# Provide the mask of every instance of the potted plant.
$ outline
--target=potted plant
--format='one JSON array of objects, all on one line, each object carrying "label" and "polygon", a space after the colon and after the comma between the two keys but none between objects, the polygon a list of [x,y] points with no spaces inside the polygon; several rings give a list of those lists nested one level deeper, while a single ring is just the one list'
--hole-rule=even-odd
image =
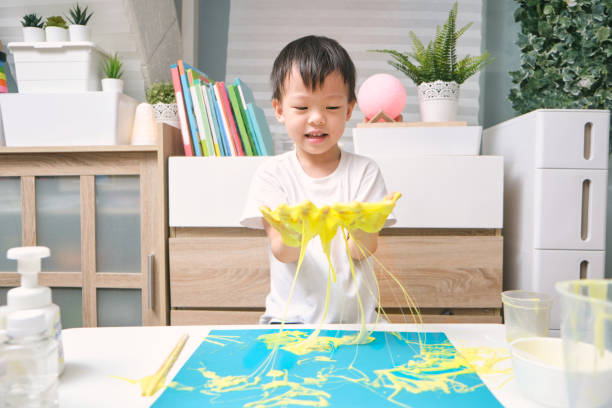
[{"label": "potted plant", "polygon": [[122,68],[123,64],[118,57],[117,52],[114,55],[105,60],[104,65],[104,71],[106,78],[102,79],[102,90],[108,92],[123,92],[123,81],[121,78],[123,74]]},{"label": "potted plant", "polygon": [[26,14],[21,20],[23,36],[23,42],[41,42],[45,41],[45,36],[43,28],[44,24],[41,17],[34,13]]},{"label": "potted plant", "polygon": [[411,30],[409,34],[413,42],[413,52],[402,53],[396,50],[382,49],[371,51],[389,54],[394,58],[388,63],[408,76],[417,85],[421,120],[425,122],[439,122],[455,120],[459,95],[459,86],[468,78],[494,60],[487,52],[477,57],[468,56],[457,62],[456,43],[459,38],[473,23],[468,24],[456,31],[457,2],[455,2],[443,27],[437,26],[435,38],[425,46]]},{"label": "potted plant", "polygon": [[67,26],[66,22],[63,17],[59,16],[48,17],[45,24],[46,42],[57,42],[68,41],[68,35]]},{"label": "potted plant", "polygon": [[172,82],[168,81],[169,82],[156,82],[151,85],[146,92],[145,96],[147,102],[153,106],[153,107],[156,122],[164,122],[176,127],[179,127],[176,99],[174,89]]},{"label": "potted plant", "polygon": [[89,27],[86,25],[94,13],[92,12],[87,15],[88,7],[81,9],[78,3],[69,11],[70,16],[67,16],[67,19],[70,23],[68,27],[70,37],[70,41],[90,41],[90,36]]}]

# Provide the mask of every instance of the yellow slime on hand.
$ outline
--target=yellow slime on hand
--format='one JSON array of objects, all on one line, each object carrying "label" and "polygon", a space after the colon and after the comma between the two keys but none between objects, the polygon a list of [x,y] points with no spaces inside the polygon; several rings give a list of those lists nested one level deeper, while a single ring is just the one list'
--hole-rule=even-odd
[{"label": "yellow slime on hand", "polygon": [[[390,198],[374,203],[362,203],[358,202],[344,203],[335,203],[330,206],[316,207],[311,201],[305,201],[293,206],[281,204],[273,212],[268,206],[261,206],[260,210],[265,220],[279,232],[285,245],[301,248],[299,259],[294,278],[286,304],[281,327],[282,333],[287,310],[302,263],[307,243],[316,236],[320,237],[323,249],[329,263],[330,273],[328,280],[326,298],[322,322],[323,323],[328,310],[330,286],[331,281],[336,282],[335,272],[331,260],[331,243],[339,228],[342,230],[345,242],[352,276],[355,280],[355,272],[345,232],[360,229],[368,233],[375,233],[381,230],[385,222],[401,195],[396,193]],[[368,336],[365,331],[365,321],[363,308],[361,300],[357,291],[357,298],[360,306],[361,322],[361,331],[353,340],[353,344],[366,342]],[[310,335],[307,341],[313,342],[320,331],[320,327]]]}]

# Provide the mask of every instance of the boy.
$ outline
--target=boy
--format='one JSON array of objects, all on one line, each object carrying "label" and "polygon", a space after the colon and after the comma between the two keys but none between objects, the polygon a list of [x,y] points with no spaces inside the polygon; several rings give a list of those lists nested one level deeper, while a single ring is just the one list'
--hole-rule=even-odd
[{"label": "boy", "polygon": [[[264,204],[273,210],[282,202],[292,206],[308,199],[318,207],[336,202],[375,202],[386,198],[386,188],[379,167],[370,159],[340,150],[338,144],[355,104],[355,68],[346,50],[334,40],[325,37],[307,36],[289,43],[280,53],[274,62],[271,78],[273,88],[272,103],[277,120],[284,124],[295,145],[295,150],[273,157],[259,168],[253,178],[241,221],[242,225],[252,228],[264,228],[269,239],[270,253],[271,290],[266,300],[266,311],[260,320],[262,324],[282,322],[301,248],[284,245],[281,234],[263,219],[259,207]],[[360,321],[360,310],[357,294],[361,297],[366,322],[374,322],[376,318],[376,283],[372,275],[371,267],[355,243],[373,253],[377,247],[378,233],[370,234],[360,230],[352,230],[348,239],[350,256],[354,259],[356,280],[352,278],[345,244],[340,230],[331,243],[331,259],[338,280],[331,284],[328,313],[324,313],[329,264],[317,236],[309,242],[286,314],[286,323],[320,323],[325,315],[325,323],[356,323]],[[388,219],[386,225],[391,225],[396,220]]]}]

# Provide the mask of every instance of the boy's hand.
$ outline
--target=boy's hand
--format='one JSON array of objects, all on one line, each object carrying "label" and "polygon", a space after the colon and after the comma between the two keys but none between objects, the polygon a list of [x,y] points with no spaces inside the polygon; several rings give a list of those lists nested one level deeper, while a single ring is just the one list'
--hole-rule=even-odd
[{"label": "boy's hand", "polygon": [[[288,246],[295,247],[300,247],[302,238],[301,233],[301,222],[296,219],[293,219],[287,211],[283,211],[284,208],[281,206],[287,207],[286,204],[280,204],[276,213],[266,206],[261,206],[260,210],[264,218],[274,229],[278,231],[281,236],[283,243]],[[279,207],[281,211],[278,211]]]}]

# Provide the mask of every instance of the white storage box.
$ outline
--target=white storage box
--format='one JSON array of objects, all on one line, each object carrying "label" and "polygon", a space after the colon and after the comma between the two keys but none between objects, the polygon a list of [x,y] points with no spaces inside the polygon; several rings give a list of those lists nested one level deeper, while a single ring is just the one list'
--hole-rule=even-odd
[{"label": "white storage box", "polygon": [[131,135],[134,116],[138,101],[124,94],[111,92],[87,92],[83,93],[63,94],[0,94],[0,109],[6,146],[80,146],[129,144]]},{"label": "white storage box", "polygon": [[95,91],[100,90],[100,85],[103,69],[103,62],[107,54],[91,42],[12,42],[7,45],[14,57],[16,76],[19,93],[40,93],[44,92],[63,93]]},{"label": "white storage box", "polygon": [[359,154],[371,156],[390,157],[401,157],[417,155],[479,155],[480,149],[482,126],[434,126],[430,127],[418,126],[407,126],[405,127],[357,127],[353,129],[353,137],[354,151]]}]

